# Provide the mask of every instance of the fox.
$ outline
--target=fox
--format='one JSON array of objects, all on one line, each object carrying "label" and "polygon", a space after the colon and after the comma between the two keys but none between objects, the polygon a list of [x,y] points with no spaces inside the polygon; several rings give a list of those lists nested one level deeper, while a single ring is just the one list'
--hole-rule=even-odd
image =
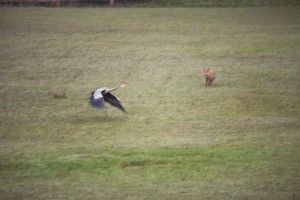
[{"label": "fox", "polygon": [[215,73],[212,69],[208,68],[204,68],[202,71],[203,75],[204,73],[205,81],[205,85],[208,86],[212,84],[215,79],[216,78]]}]

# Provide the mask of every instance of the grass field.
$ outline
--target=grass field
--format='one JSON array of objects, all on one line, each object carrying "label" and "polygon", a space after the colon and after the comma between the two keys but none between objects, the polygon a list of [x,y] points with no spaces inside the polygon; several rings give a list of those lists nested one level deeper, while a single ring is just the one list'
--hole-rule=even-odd
[{"label": "grass field", "polygon": [[[0,12],[0,59],[1,79],[0,118],[1,122],[0,149],[0,199],[171,199],[300,199],[299,150],[300,108],[300,8],[143,8],[11,8],[1,7]],[[129,86],[114,92],[121,100],[129,114],[125,114],[109,105],[105,111],[92,108],[87,101],[91,91],[104,86],[112,87],[125,82]],[[216,71],[217,79],[211,87],[205,87],[201,69],[209,66]]]}]

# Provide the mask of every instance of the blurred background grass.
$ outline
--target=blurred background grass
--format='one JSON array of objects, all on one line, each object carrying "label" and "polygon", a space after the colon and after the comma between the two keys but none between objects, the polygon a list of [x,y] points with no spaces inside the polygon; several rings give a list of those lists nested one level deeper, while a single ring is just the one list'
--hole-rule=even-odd
[{"label": "blurred background grass", "polygon": [[153,5],[166,6],[175,6],[196,7],[253,7],[260,6],[258,7],[265,6],[292,6],[299,5],[299,2],[296,0],[224,0],[173,0],[151,0],[151,4]]},{"label": "blurred background grass", "polygon": [[[1,7],[0,18],[1,113],[0,168],[1,183],[0,192],[4,199],[198,199],[261,199],[290,199],[299,197],[299,83],[299,40],[300,8],[171,8],[119,8],[5,8]],[[109,105],[106,111],[96,110],[89,106],[87,100],[91,91],[103,86],[111,87],[125,82],[129,86],[115,92],[128,112],[127,116]],[[201,71],[205,67],[212,67],[217,73],[217,79],[212,87],[205,87]]]}]

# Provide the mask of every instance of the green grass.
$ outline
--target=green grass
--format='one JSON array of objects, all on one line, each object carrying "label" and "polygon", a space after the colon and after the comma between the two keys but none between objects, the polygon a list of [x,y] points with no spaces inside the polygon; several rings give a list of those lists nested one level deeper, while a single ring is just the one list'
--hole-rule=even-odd
[{"label": "green grass", "polygon": [[147,0],[144,0],[139,2],[144,2],[144,5],[151,5],[168,6],[173,6],[194,7],[243,7],[262,6],[293,6],[298,5],[299,7],[299,2],[296,0],[154,0],[148,1],[149,3],[147,4]]},{"label": "green grass", "polygon": [[[296,199],[300,197],[299,184],[300,77],[300,13],[298,8],[134,8],[2,8],[0,10],[0,66],[1,72],[0,103],[0,199]],[[93,109],[86,100],[94,89],[104,86],[111,87],[121,83],[127,83],[128,87],[115,91],[129,113],[125,114],[109,105],[105,111]],[[217,78],[212,87],[205,87],[201,69],[208,66],[216,70]]]}]

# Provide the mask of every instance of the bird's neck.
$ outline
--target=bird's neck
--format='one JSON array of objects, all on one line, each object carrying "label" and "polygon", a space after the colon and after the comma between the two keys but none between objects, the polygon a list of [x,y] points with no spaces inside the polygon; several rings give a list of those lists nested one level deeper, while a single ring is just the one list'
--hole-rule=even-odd
[{"label": "bird's neck", "polygon": [[106,93],[108,93],[120,88],[121,86],[122,85],[118,85],[118,86],[111,88],[106,89],[105,92]]}]

